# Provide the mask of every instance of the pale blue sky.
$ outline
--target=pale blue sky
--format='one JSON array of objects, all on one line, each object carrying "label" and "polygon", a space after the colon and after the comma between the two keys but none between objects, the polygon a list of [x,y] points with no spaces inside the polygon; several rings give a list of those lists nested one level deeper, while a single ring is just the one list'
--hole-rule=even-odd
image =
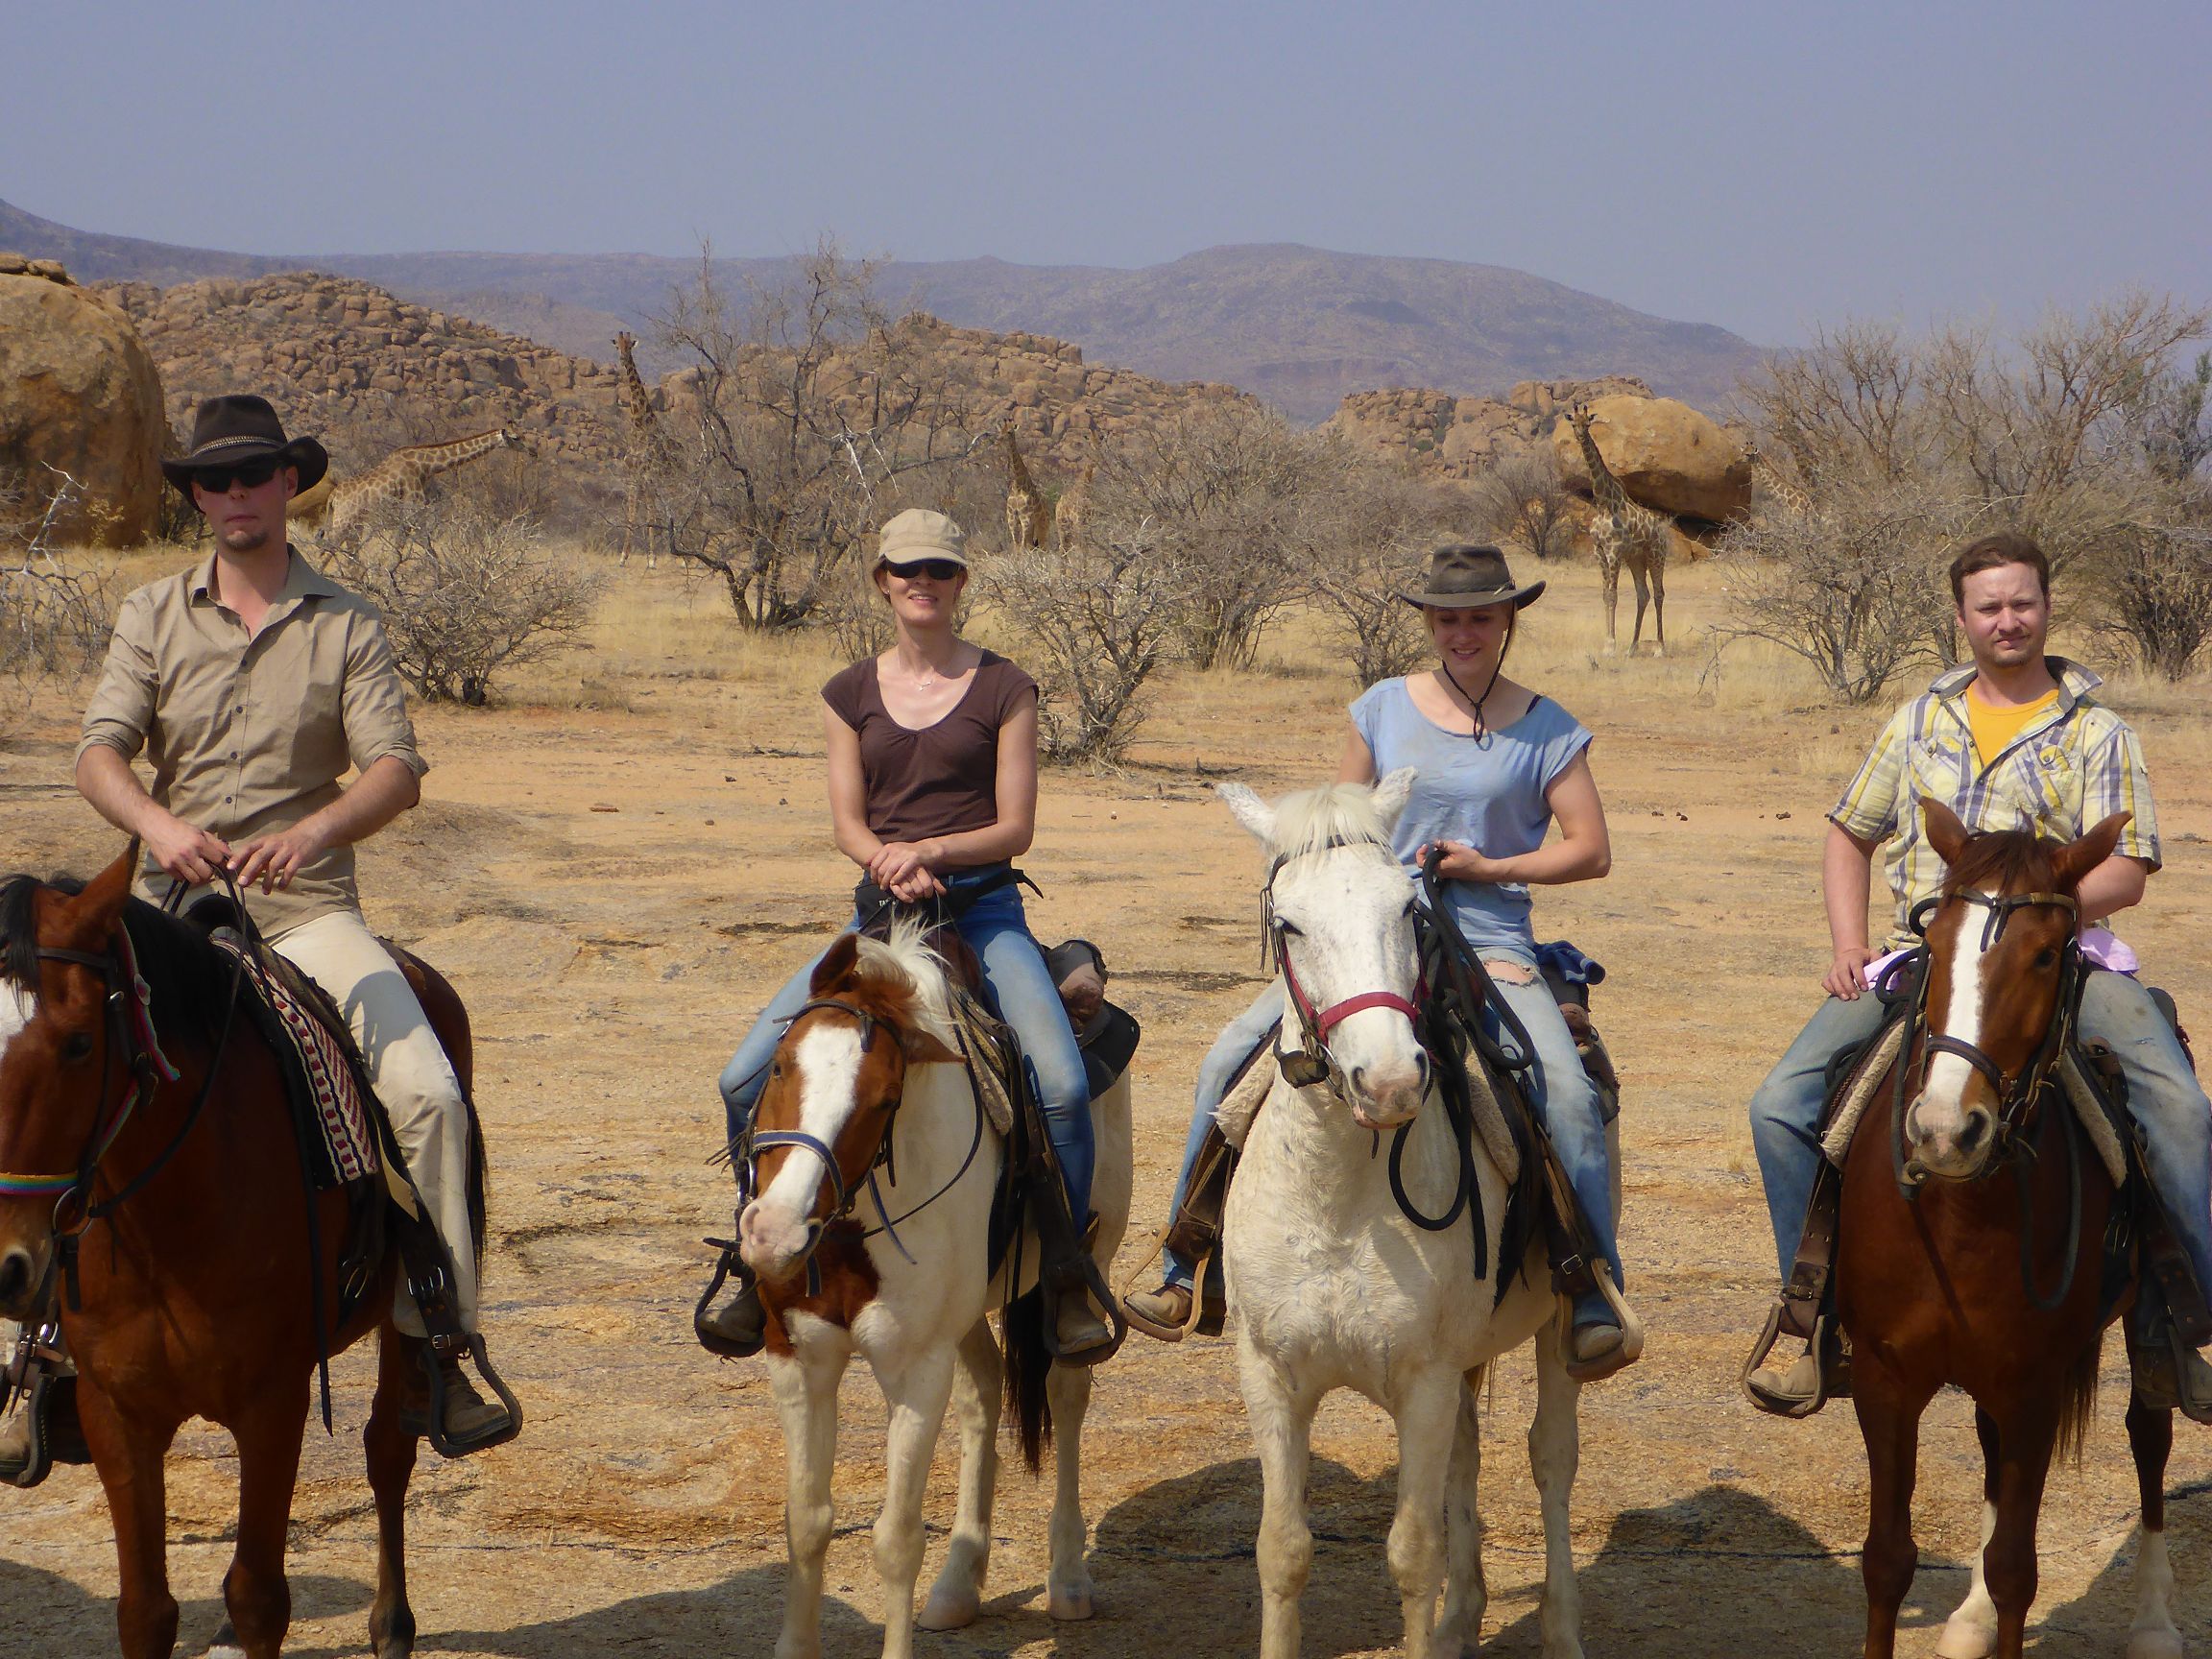
[{"label": "pale blue sky", "polygon": [[8,8],[0,84],[0,199],[80,228],[271,254],[465,249],[685,253],[705,235],[725,254],[785,253],[834,230],[850,249],[921,259],[993,253],[1021,263],[1147,264],[1213,244],[1273,241],[1514,265],[1664,316],[1721,324],[1763,343],[1791,343],[1845,315],[2016,317],[2141,284],[2212,301],[2212,5],[2177,3],[1902,5],[1655,0],[1640,6],[1058,4],[780,5],[104,4]]}]

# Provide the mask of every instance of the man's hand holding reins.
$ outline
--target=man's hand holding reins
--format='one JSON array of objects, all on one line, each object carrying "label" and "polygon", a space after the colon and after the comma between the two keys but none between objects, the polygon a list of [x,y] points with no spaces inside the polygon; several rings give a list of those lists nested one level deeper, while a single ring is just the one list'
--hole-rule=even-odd
[{"label": "man's hand holding reins", "polygon": [[1867,965],[1880,957],[1883,952],[1864,945],[1839,947],[1835,952],[1830,968],[1820,981],[1830,996],[1846,1001],[1858,999],[1866,990],[1864,972]]},{"label": "man's hand holding reins", "polygon": [[243,889],[258,880],[264,892],[288,888],[300,870],[327,851],[328,843],[316,829],[313,817],[279,832],[256,837],[244,843],[231,854],[228,862],[235,881]]},{"label": "man's hand holding reins", "polygon": [[156,806],[141,830],[146,848],[166,875],[194,886],[213,881],[217,870],[228,862],[232,851],[222,838],[189,824]]}]

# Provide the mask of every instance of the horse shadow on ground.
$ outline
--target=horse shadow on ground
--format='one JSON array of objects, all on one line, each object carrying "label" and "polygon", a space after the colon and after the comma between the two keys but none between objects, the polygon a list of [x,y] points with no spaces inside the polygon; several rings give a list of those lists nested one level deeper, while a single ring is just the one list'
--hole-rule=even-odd
[{"label": "horse shadow on ground", "polygon": [[[0,1554],[0,1611],[8,1629],[0,1652],[101,1653],[113,1651],[116,1641],[115,1605],[112,1597],[88,1593],[73,1579]],[[363,1651],[373,1590],[365,1583],[334,1575],[294,1573],[289,1577],[296,1622],[358,1614],[362,1639],[325,1649],[287,1641],[285,1651],[293,1659],[337,1659]],[[226,1615],[219,1591],[207,1595],[181,1596],[178,1651],[187,1655],[204,1653]]]},{"label": "horse shadow on ground", "polygon": [[[2030,1623],[2031,1640],[2039,1640],[2038,1654],[2114,1653],[2123,1650],[2135,1609],[2134,1573],[2139,1535],[2131,1527],[2128,1535],[2083,1592],[2070,1601],[2056,1604],[2040,1597]],[[2212,1632],[2212,1482],[2197,1482],[2168,1489],[2166,1517],[2168,1549],[2176,1582],[2169,1612],[2189,1651],[2200,1651]]]}]

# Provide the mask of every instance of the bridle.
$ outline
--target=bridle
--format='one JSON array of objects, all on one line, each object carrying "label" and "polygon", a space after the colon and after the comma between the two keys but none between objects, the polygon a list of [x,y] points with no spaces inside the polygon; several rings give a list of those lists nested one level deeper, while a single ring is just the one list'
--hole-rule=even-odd
[{"label": "bridle", "polygon": [[[1998,1099],[1991,1155],[1973,1180],[1985,1180],[2001,1167],[2012,1167],[2019,1198],[2021,1275],[2026,1295],[2041,1311],[2056,1311],[2072,1289],[2079,1262],[2082,1157],[2071,1120],[2060,1124],[2062,1149],[2068,1161],[2068,1216],[2063,1235],[2064,1258],[2057,1289],[2047,1298],[2036,1284],[2034,1209],[2030,1179],[2051,1117],[2064,1114],[2034,1114],[2073,1036],[2085,977],[2079,946],[2080,902],[2073,895],[2052,891],[2001,896],[1962,888],[1915,904],[1908,925],[1924,939],[1930,915],[1953,899],[1986,910],[1981,948],[1985,952],[1997,942],[2013,913],[2030,908],[2061,908],[2074,924],[2061,950],[2056,1002],[2040,1045],[2023,1067],[2009,1074],[1975,1043],[1946,1034],[1926,1034],[1918,1067],[1911,1065],[1911,1025],[1894,1070],[1891,1119],[1893,1168],[1900,1190],[1909,1202],[1915,1199],[1928,1172],[1909,1156],[1905,1120],[1911,1073],[1917,1070],[1924,1083],[1930,1057],[1941,1053],[1957,1056],[1988,1081]],[[1926,1026],[1930,958],[1923,944],[1908,1019]]]},{"label": "bridle", "polygon": [[[2044,1091],[2073,1033],[2082,978],[2077,930],[2072,927],[2061,954],[2057,999],[2041,1044],[2026,1065],[2009,1074],[1975,1043],[1950,1035],[1931,1033],[1924,1040],[1921,1070],[1924,1076],[1928,1058],[1939,1052],[1960,1057],[1989,1082],[1997,1096],[2000,1149],[2017,1134],[2028,1112]],[[1963,888],[1915,907],[1911,920],[1914,931],[1925,934],[1925,913],[1953,899],[1987,910],[1981,947],[1984,953],[2000,939],[2012,914],[2027,908],[2057,908],[2078,924],[2080,911],[2074,896],[2055,891],[1998,896]],[[1926,972],[1918,988],[1920,1019],[1926,1025]]]},{"label": "bridle", "polygon": [[1406,1015],[1419,1040],[1422,1017],[1418,1004],[1391,991],[1361,992],[1322,1008],[1317,1006],[1298,979],[1287,950],[1288,928],[1275,916],[1274,879],[1288,863],[1349,846],[1377,846],[1387,854],[1388,849],[1363,839],[1332,837],[1322,845],[1278,855],[1271,863],[1262,892],[1262,968],[1272,965],[1280,971],[1299,1029],[1299,1047],[1286,1051],[1278,1045],[1274,1056],[1285,1079],[1300,1089],[1326,1083],[1339,1103],[1350,1104],[1349,1081],[1328,1046],[1329,1033],[1354,1014],[1372,1008],[1385,1008]]},{"label": "bridle", "polygon": [[[904,1093],[905,1062],[902,1057],[899,1091],[884,1110],[879,1138],[860,1186],[849,1185],[831,1145],[802,1130],[749,1130],[737,1159],[740,1214],[758,1190],[758,1160],[765,1150],[788,1146],[813,1155],[824,1166],[830,1189],[830,1207],[827,1214],[809,1214],[805,1223],[806,1240],[800,1259],[806,1270],[808,1295],[820,1295],[823,1284],[817,1251],[831,1228],[849,1221],[864,1193],[875,1205],[879,1223],[859,1232],[862,1239],[883,1233],[909,1264],[918,1264],[896,1232],[896,1227],[938,1200],[965,1176],[980,1151],[985,1115],[979,1098],[974,1104],[974,1124],[970,1147],[954,1174],[934,1192],[895,1218],[888,1214],[877,1172],[896,1187],[895,1128]],[[836,998],[815,998],[803,1004],[785,1022],[784,1042],[808,1014],[832,1010],[852,1016],[857,1022],[862,1054],[872,1051],[880,1021],[878,1015],[854,1002]]]},{"label": "bridle", "polygon": [[112,952],[90,952],[54,947],[38,947],[36,959],[89,969],[102,976],[107,1037],[103,1046],[100,1101],[108,1102],[119,1054],[130,1082],[113,1108],[96,1119],[71,1172],[51,1174],[0,1172],[0,1197],[56,1197],[51,1227],[72,1310],[79,1305],[75,1266],[78,1242],[93,1222],[105,1218],[150,1183],[173,1158],[197,1122],[212,1092],[237,1001],[244,965],[234,963],[223,1028],[205,1076],[180,1126],[163,1149],[111,1196],[95,1202],[92,1194],[102,1163],[137,1112],[151,1101],[163,1082],[177,1082],[182,1075],[163,1053],[153,1019],[151,989],[140,972],[129,926],[118,919]]}]

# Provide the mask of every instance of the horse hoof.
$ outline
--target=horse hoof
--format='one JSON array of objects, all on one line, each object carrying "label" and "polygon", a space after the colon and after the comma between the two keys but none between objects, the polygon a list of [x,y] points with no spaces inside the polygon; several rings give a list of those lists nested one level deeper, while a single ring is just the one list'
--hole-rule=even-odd
[{"label": "horse hoof", "polygon": [[229,1619],[226,1617],[220,1624],[212,1639],[204,1659],[247,1659],[244,1651],[238,1641],[234,1628]]},{"label": "horse hoof", "polygon": [[918,1627],[935,1632],[963,1628],[974,1622],[979,1612],[979,1594],[973,1588],[953,1588],[940,1585],[933,1588],[926,1602],[915,1619]]},{"label": "horse hoof", "polygon": [[1936,1649],[1937,1659],[1986,1659],[1996,1648],[1995,1624],[1955,1615],[1946,1624]]},{"label": "horse hoof", "polygon": [[1091,1586],[1087,1583],[1071,1586],[1048,1585],[1046,1608],[1049,1617],[1057,1621],[1068,1622],[1085,1621],[1094,1617],[1094,1607]]},{"label": "horse hoof", "polygon": [[2169,1628],[2140,1630],[2130,1633],[2126,1659],[2183,1659],[2184,1649],[2178,1633]]}]

